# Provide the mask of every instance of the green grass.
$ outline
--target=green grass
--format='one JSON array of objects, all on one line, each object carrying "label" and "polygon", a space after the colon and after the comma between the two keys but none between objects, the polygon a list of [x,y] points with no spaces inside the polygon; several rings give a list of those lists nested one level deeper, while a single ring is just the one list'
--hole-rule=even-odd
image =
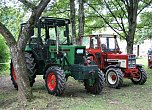
[{"label": "green grass", "polygon": [[148,78],[147,82],[143,85],[134,85],[129,79],[125,79],[124,82],[124,86],[120,89],[114,89],[106,87],[105,87],[100,95],[94,95],[87,93],[86,92],[82,83],[78,82],[71,78],[68,80],[65,92],[61,97],[58,97],[51,95],[48,94],[46,88],[45,89],[45,84],[41,76],[37,77],[37,80],[33,88],[33,93],[34,97],[33,101],[24,106],[21,106],[17,101],[16,103],[17,92],[16,90],[12,88],[7,91],[3,92],[0,91],[0,105],[1,109],[23,109],[32,110],[30,109],[37,110],[44,110],[42,109],[55,110],[57,109],[62,110],[94,110],[92,109],[99,110],[151,110],[152,106],[152,70],[148,69],[147,66],[147,59],[137,59],[137,63],[144,64],[145,66],[145,70],[146,70],[148,74]]}]

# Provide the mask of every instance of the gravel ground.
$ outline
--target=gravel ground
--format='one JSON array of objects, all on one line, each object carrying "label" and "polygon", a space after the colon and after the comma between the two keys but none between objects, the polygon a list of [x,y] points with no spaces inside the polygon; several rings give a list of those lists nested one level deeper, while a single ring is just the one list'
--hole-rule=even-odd
[{"label": "gravel ground", "polygon": [[15,90],[12,83],[10,76],[0,76],[0,92],[10,91]]}]

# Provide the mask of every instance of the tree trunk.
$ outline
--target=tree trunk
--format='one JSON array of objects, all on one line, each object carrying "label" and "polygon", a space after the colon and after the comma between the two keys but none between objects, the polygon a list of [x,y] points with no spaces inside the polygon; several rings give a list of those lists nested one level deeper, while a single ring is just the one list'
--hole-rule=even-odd
[{"label": "tree trunk", "polygon": [[130,0],[130,5],[128,7],[128,11],[127,9],[128,15],[128,19],[129,27],[128,36],[126,37],[127,45],[127,53],[129,54],[133,54],[133,50],[134,38],[135,33],[137,24],[137,15],[138,3],[139,2]]},{"label": "tree trunk", "polygon": [[77,40],[78,45],[80,42],[80,38],[83,34],[84,36],[84,25],[85,21],[84,23],[85,18],[84,13],[84,1],[83,0],[79,0],[79,30],[78,34],[79,38]]},{"label": "tree trunk", "polygon": [[[27,42],[31,35],[30,34],[31,30],[35,27],[34,26],[37,22],[42,13],[42,12],[50,1],[51,0],[41,0],[37,6],[33,6],[30,2],[22,0],[18,0],[21,2],[27,7],[33,9],[32,14],[27,22],[27,23],[24,28],[20,33],[18,40],[17,42],[15,39],[13,38],[15,38],[7,28],[0,22],[0,32],[3,36],[7,42],[8,45],[10,49],[12,60],[16,75],[17,79],[18,89],[18,98],[20,103],[24,103],[23,104],[32,99],[32,91],[30,85],[27,68],[25,58],[24,52]],[[31,6],[33,7],[30,7]]]},{"label": "tree trunk", "polygon": [[17,78],[18,90],[18,101],[22,103],[21,104],[27,103],[26,102],[31,100],[33,95],[32,96],[32,91],[30,86],[28,74],[26,66],[25,58],[23,50],[22,52],[19,46],[19,48],[16,46],[12,46],[10,49],[11,54],[13,63],[16,74]]},{"label": "tree trunk", "polygon": [[127,45],[127,53],[129,54],[133,54],[133,49],[134,41],[134,37],[136,29],[136,18],[134,15],[134,19],[132,16],[129,20],[130,20],[129,23],[129,27],[128,36],[126,37]]},{"label": "tree trunk", "polygon": [[126,37],[127,41],[126,39],[127,43],[127,53],[129,54],[133,54],[133,36],[131,34],[129,37],[129,35]]},{"label": "tree trunk", "polygon": [[75,19],[75,2],[74,4],[75,0],[70,0],[70,14],[72,27],[72,44],[76,44],[76,32]]}]

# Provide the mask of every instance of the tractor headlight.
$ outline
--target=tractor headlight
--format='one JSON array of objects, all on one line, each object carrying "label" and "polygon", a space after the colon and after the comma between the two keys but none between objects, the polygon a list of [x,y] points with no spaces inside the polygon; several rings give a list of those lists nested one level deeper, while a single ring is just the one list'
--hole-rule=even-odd
[{"label": "tractor headlight", "polygon": [[78,54],[83,54],[84,53],[84,49],[77,49],[76,52]]},{"label": "tractor headlight", "polygon": [[128,67],[131,68],[135,68],[136,64],[136,56],[134,55],[129,55],[128,62]]},{"label": "tractor headlight", "polygon": [[128,61],[128,64],[131,64],[131,61]]},{"label": "tractor headlight", "polygon": [[133,62],[132,60],[132,64],[136,64],[136,63],[135,59]]},{"label": "tractor headlight", "polygon": [[65,56],[67,56],[67,53],[62,54]]}]

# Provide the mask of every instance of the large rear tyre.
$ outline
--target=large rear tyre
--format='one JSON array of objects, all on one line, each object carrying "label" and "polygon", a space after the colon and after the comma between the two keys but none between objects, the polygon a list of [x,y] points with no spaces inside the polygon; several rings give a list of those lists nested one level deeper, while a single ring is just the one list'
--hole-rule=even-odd
[{"label": "large rear tyre", "polygon": [[[88,92],[94,94],[98,94],[102,91],[104,83],[104,75],[99,69],[98,73],[98,77],[95,79],[88,79],[84,80],[84,84],[85,88],[87,91]],[[93,82],[89,80],[94,80],[94,82],[91,86],[90,83],[91,82]]]},{"label": "large rear tyre", "polygon": [[36,63],[34,61],[34,57],[33,59],[32,54],[25,52],[25,56],[27,68],[29,75],[28,75],[30,82],[30,86],[32,87],[35,81],[36,75],[36,71],[37,71],[36,67]]},{"label": "large rear tyre", "polygon": [[18,89],[18,86],[16,80],[16,76],[12,62],[11,61],[10,68],[10,74],[12,82],[12,83],[14,86],[14,88]]},{"label": "large rear tyre", "polygon": [[122,71],[118,68],[111,68],[107,69],[107,70],[105,74],[106,82],[107,83],[109,87],[116,88],[118,89],[119,88],[123,85],[123,75]]},{"label": "large rear tyre", "polygon": [[[34,61],[34,57],[33,59],[32,54],[25,52],[26,66],[27,64],[28,75],[30,82],[30,86],[32,87],[35,81],[36,75],[36,63]],[[16,80],[16,76],[12,62],[11,61],[10,68],[10,74],[12,82],[14,86],[14,87],[18,89],[18,86]]]},{"label": "large rear tyre", "polygon": [[48,91],[48,93],[54,95],[58,96],[62,95],[65,89],[66,80],[65,76],[64,71],[59,68],[60,67],[53,66],[51,67],[49,67],[46,72],[45,79],[46,87]]},{"label": "large rear tyre", "polygon": [[147,74],[143,68],[141,67],[137,67],[139,72],[138,71],[139,75],[138,73],[139,76],[136,78],[132,78],[131,80],[134,84],[138,84],[143,85],[147,80]]}]

